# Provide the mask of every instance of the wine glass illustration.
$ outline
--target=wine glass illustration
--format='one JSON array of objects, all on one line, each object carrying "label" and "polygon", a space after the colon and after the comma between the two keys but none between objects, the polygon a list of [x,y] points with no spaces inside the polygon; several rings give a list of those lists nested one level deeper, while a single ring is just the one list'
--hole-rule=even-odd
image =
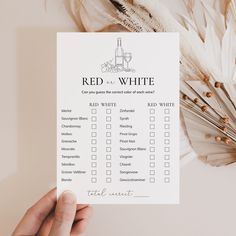
[{"label": "wine glass illustration", "polygon": [[124,54],[124,59],[127,64],[127,66],[126,70],[129,71],[130,70],[129,67],[129,63],[132,59],[132,53],[127,52],[125,53]]}]

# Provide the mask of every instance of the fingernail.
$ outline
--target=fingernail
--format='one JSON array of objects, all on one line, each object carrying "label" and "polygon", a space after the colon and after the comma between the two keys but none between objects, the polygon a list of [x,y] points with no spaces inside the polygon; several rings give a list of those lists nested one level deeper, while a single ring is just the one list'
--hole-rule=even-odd
[{"label": "fingernail", "polygon": [[76,197],[74,193],[70,191],[66,191],[62,193],[62,200],[64,203],[71,204],[76,203]]}]

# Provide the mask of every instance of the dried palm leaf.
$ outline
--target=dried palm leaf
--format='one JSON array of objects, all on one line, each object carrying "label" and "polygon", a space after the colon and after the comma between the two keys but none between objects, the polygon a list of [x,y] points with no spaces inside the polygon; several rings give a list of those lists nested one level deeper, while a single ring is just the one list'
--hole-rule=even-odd
[{"label": "dried palm leaf", "polygon": [[[95,1],[107,6],[99,9],[93,0],[80,1],[84,3],[80,15],[86,30],[95,30],[112,31],[116,30],[127,31],[143,32],[176,31],[180,33],[181,43],[180,73],[181,75],[180,102],[185,124],[190,141],[194,149],[203,161],[215,166],[220,166],[236,162],[236,68],[235,64],[236,56],[236,0],[193,0],[189,1],[185,0],[174,0],[179,7],[175,12],[165,0],[135,0],[132,2],[124,0]],[[93,22],[96,18],[100,22]],[[90,25],[94,23],[95,27]]]}]

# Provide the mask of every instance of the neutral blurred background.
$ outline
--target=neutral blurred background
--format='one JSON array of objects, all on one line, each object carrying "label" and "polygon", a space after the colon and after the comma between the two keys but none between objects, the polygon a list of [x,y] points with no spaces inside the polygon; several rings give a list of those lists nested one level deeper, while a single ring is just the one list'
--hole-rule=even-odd
[{"label": "neutral blurred background", "polygon": [[[0,0],[0,148],[1,152],[0,159],[0,236],[10,235],[13,229],[26,210],[30,206],[51,188],[55,186],[56,180],[56,31],[76,31],[76,27],[65,10],[63,0],[48,0],[45,8],[45,0],[10,0],[6,1]],[[178,236],[236,236],[235,222],[236,214],[236,165],[219,168],[212,168],[195,159],[181,168],[180,191],[180,205],[172,206],[164,205],[160,206],[156,205],[150,206],[141,205],[137,206],[124,205],[120,206],[109,205],[105,206],[94,206],[94,213],[85,236],[141,236],[145,235]]]}]

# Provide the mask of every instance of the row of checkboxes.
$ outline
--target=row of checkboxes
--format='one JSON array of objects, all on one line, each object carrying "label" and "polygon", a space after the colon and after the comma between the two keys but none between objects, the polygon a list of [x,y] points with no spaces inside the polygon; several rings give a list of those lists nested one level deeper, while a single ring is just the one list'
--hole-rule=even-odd
[{"label": "row of checkboxes", "polygon": [[[155,114],[156,110],[154,108],[150,108],[152,109],[149,109],[149,113],[151,114]],[[165,108],[164,110],[164,114],[170,114],[170,108]]]},{"label": "row of checkboxes", "polygon": [[[164,137],[167,138],[165,137],[170,137],[170,132],[164,132]],[[149,132],[149,137],[155,137],[155,132]]]},{"label": "row of checkboxes", "polygon": [[[166,130],[170,129],[170,124],[164,124],[164,129]],[[155,124],[150,124],[149,127],[151,130],[155,129]]]},{"label": "row of checkboxes", "polygon": [[[91,129],[93,130],[97,129],[97,124],[91,124]],[[106,124],[106,129],[111,129],[112,128],[111,124]]]},{"label": "row of checkboxes", "polygon": [[[97,114],[97,109],[93,108],[95,109],[91,109],[91,114]],[[112,110],[110,109],[106,109],[106,114],[111,114]]]},{"label": "row of checkboxes", "polygon": [[[170,170],[164,170],[164,174],[165,176],[169,176],[170,174]],[[151,175],[155,175],[156,173],[156,171],[154,170],[150,170],[149,173]]]},{"label": "row of checkboxes", "polygon": [[[92,116],[91,119],[92,122],[97,122],[97,117],[96,116]],[[106,116],[106,120],[107,122],[111,122],[111,118],[112,120],[111,116]]]},{"label": "row of checkboxes", "polygon": [[[164,110],[164,114],[170,114],[170,108],[165,108]],[[155,110],[156,111],[154,108],[150,108],[152,109],[149,109],[149,113],[151,114],[155,114]]]},{"label": "row of checkboxes", "polygon": [[[97,152],[97,147],[91,147],[91,152],[94,152],[92,153]],[[106,152],[111,152],[112,150],[112,148],[110,147],[106,147]],[[107,139],[107,141],[108,141],[108,140]],[[110,142],[110,141],[109,140],[109,142]]]},{"label": "row of checkboxes", "polygon": [[[97,160],[97,156],[98,155],[94,154],[92,155],[91,156],[92,161],[93,160]],[[107,155],[106,156],[106,160],[111,160],[112,156],[109,154]]]},{"label": "row of checkboxes", "polygon": [[[154,168],[156,164],[155,162],[150,162],[149,165],[151,168]],[[168,167],[169,168],[170,167],[170,162],[164,162],[164,166],[165,168]],[[166,173],[165,175],[167,175]],[[167,172],[164,172],[167,173]],[[165,170],[166,171],[166,170]],[[168,171],[169,171],[169,170]]]},{"label": "row of checkboxes", "polygon": [[[91,152],[97,152],[97,147],[91,147]],[[106,147],[106,152],[111,152],[112,150],[112,148],[110,147]],[[92,144],[96,144],[97,142],[97,140],[96,139],[92,139],[91,142]],[[150,147],[150,152],[155,152],[155,148],[154,147]],[[111,139],[107,139],[106,142],[106,144],[111,144]]]},{"label": "row of checkboxes", "polygon": [[[91,180],[92,183],[97,183],[97,178],[96,177],[92,177]],[[108,177],[107,179],[106,177],[106,183],[111,183],[112,182],[112,178]]]},{"label": "row of checkboxes", "polygon": [[[110,162],[106,162],[106,166],[107,168],[111,168],[112,167],[112,163]],[[97,167],[97,162],[91,162],[91,167],[93,168]]]},{"label": "row of checkboxes", "polygon": [[[155,116],[150,116],[149,118],[150,122],[155,122]],[[164,119],[165,122],[170,122],[170,117],[169,116],[165,116]]]},{"label": "row of checkboxes", "polygon": [[[96,168],[97,166],[97,162],[91,162],[91,166],[92,168]],[[110,162],[106,162],[106,166],[107,168],[111,168],[112,167],[112,163]]]}]

